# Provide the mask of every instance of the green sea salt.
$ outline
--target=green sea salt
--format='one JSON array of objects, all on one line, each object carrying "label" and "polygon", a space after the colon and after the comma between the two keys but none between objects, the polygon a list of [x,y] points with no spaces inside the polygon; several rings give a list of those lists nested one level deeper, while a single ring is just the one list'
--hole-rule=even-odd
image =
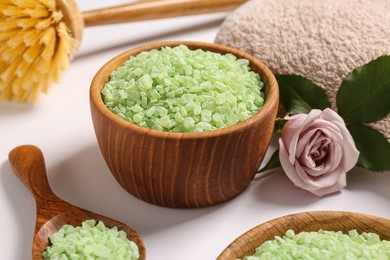
[{"label": "green sea salt", "polygon": [[143,127],[164,131],[179,132],[200,132],[223,128],[244,120],[256,113],[263,105],[264,101],[263,84],[258,74],[251,71],[248,60],[238,58],[231,54],[222,55],[218,53],[200,50],[190,50],[185,44],[175,47],[165,47],[160,50],[152,50],[143,52],[134,57],[130,57],[124,64],[111,73],[109,81],[105,85],[101,92],[104,103],[113,113],[126,120]]},{"label": "green sea salt", "polygon": [[283,237],[276,236],[274,240],[268,240],[258,247],[254,255],[245,257],[244,260],[261,260],[265,259],[284,260],[296,259],[309,260],[320,260],[324,259],[341,260],[352,260],[356,259],[365,260],[390,260],[390,241],[380,239],[378,235],[374,233],[364,233],[359,234],[356,230],[351,230],[347,235],[340,231],[336,232],[332,231],[319,230],[318,232],[302,232],[295,234],[293,230],[288,230]]},{"label": "green sea salt", "polygon": [[134,260],[139,259],[139,252],[138,247],[134,242],[129,240],[125,232],[120,230],[116,227],[110,228],[107,227],[101,222],[96,223],[96,220],[88,220],[83,222],[81,226],[75,227],[67,225],[62,226],[60,230],[49,237],[51,246],[48,246],[43,254],[43,258],[46,260],[67,260],[65,259],[80,260],[106,259],[115,260]]}]

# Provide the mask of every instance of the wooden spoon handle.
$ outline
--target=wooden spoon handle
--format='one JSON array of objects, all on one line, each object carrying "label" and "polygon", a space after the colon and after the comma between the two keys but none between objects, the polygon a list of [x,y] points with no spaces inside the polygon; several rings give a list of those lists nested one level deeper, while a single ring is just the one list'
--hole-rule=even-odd
[{"label": "wooden spoon handle", "polygon": [[148,1],[143,1],[106,8],[83,12],[84,22],[86,27],[99,25],[119,23],[134,21],[157,19],[207,13],[228,11],[234,9],[245,2],[247,0],[164,0],[156,1],[150,0]]},{"label": "wooden spoon handle", "polygon": [[33,195],[37,203],[42,202],[47,200],[56,201],[62,201],[52,191],[47,180],[45,163],[43,155],[40,149],[34,146],[30,145],[24,145],[14,148],[9,154],[9,160],[12,167],[16,175],[18,176]]}]

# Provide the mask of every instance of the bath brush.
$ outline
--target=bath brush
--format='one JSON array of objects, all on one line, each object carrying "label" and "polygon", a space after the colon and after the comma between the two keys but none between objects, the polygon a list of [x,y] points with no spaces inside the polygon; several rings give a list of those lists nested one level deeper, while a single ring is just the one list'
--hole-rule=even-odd
[{"label": "bath brush", "polygon": [[33,101],[41,91],[46,93],[51,83],[59,81],[61,72],[68,67],[70,61],[74,55],[81,40],[84,27],[125,22],[181,16],[231,10],[242,4],[245,0],[154,0],[145,0],[103,9],[81,12],[73,0],[1,0],[0,5],[0,99],[12,100],[20,102]]}]

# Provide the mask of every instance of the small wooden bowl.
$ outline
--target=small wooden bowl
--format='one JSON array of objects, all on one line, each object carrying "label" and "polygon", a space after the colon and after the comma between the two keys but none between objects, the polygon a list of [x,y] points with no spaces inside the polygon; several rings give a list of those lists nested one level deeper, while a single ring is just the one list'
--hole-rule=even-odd
[{"label": "small wooden bowl", "polygon": [[[237,195],[247,187],[253,178],[267,150],[274,127],[279,98],[278,86],[275,77],[265,65],[248,54],[229,47],[210,43],[190,42],[163,42],[143,46],[130,50],[112,59],[101,68],[93,79],[90,90],[90,101],[92,117],[96,135],[102,154],[113,175],[122,187],[134,196],[151,203],[163,206],[179,208],[188,208],[206,206],[225,201]],[[181,44],[187,45],[191,49],[201,49],[224,54],[231,53],[238,57],[249,60],[252,70],[259,73],[264,83],[265,99],[265,104],[256,114],[246,120],[226,128],[207,132],[177,133],[158,131],[141,127],[126,121],[113,114],[105,105],[101,96],[101,90],[108,81],[110,73],[122,64],[131,56],[135,56],[141,52],[153,49],[160,49],[165,46],[177,46]]]},{"label": "small wooden bowl", "polygon": [[256,248],[266,241],[274,239],[274,236],[283,236],[287,230],[291,229],[298,233],[304,231],[317,231],[320,229],[334,231],[341,231],[346,233],[350,230],[356,229],[359,233],[364,232],[370,232],[378,234],[383,239],[390,240],[390,220],[380,217],[359,213],[336,211],[314,211],[312,212],[306,212],[288,215],[268,221],[246,232],[235,240],[219,255],[218,260],[242,259],[245,256],[253,255]]}]

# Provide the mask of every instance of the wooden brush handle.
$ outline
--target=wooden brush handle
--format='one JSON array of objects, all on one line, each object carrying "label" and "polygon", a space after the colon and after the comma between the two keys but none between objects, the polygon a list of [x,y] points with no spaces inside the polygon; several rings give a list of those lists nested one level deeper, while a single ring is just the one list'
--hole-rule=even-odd
[{"label": "wooden brush handle", "polygon": [[86,27],[100,25],[120,23],[134,21],[148,20],[181,16],[228,11],[234,9],[245,2],[247,0],[158,0],[160,1],[152,0],[143,1],[111,7],[83,12],[84,22]]}]

